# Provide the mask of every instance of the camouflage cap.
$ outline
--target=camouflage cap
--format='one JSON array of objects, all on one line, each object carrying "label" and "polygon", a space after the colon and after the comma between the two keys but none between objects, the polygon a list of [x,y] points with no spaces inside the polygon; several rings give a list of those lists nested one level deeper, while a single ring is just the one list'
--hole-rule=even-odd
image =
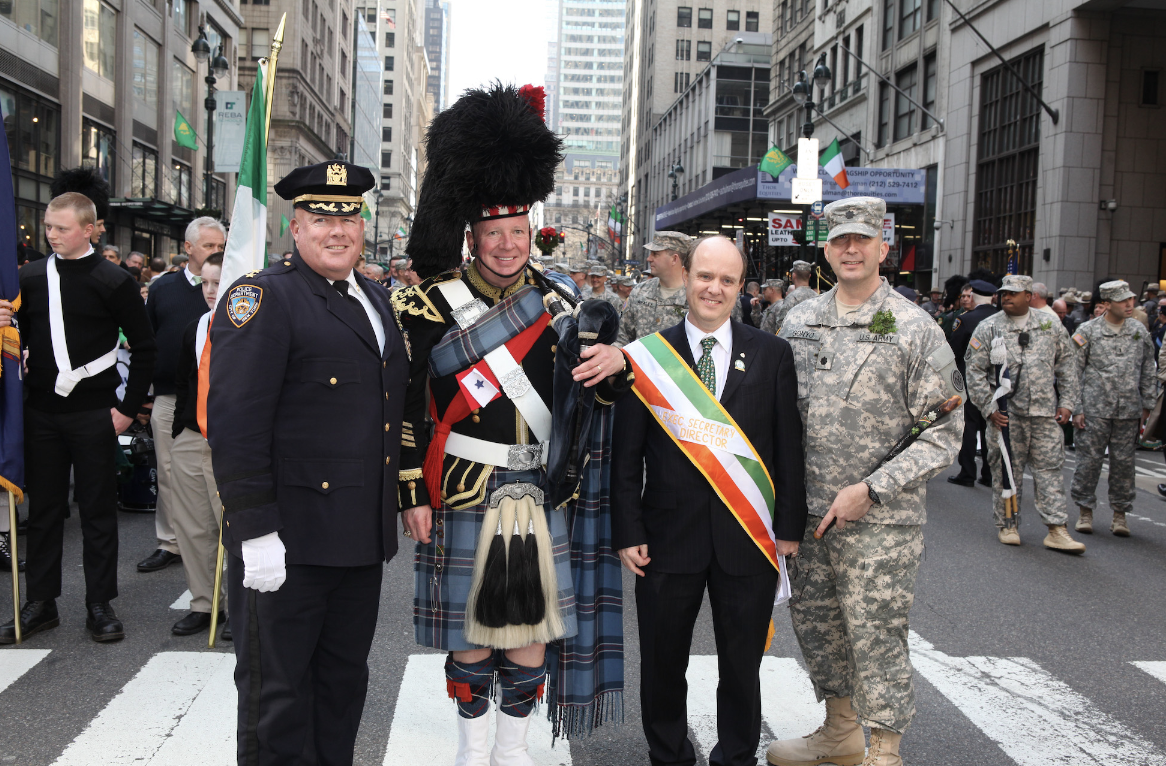
[{"label": "camouflage cap", "polygon": [[852,233],[881,238],[886,209],[886,204],[883,199],[874,197],[852,197],[833,202],[827,205],[824,210],[829,239]]},{"label": "camouflage cap", "polygon": [[1002,283],[996,292],[1032,292],[1033,288],[1033,280],[1031,276],[1012,274],[1008,274],[1003,277]]},{"label": "camouflage cap", "polygon": [[770,288],[780,290],[782,290],[784,286],[783,280],[779,279],[766,279],[762,285],[763,288]]},{"label": "camouflage cap", "polygon": [[803,260],[796,260],[792,263],[790,271],[798,273],[808,273],[812,272],[813,268],[812,264]]},{"label": "camouflage cap", "polygon": [[558,261],[552,264],[555,270],[561,273],[569,273],[570,267],[568,263],[564,261]]},{"label": "camouflage cap", "polygon": [[692,245],[692,239],[687,235],[679,232],[667,231],[657,231],[652,242],[644,246],[645,249],[651,251],[658,251],[671,250],[676,252],[682,256],[687,255]]},{"label": "camouflage cap", "polygon": [[571,274],[578,273],[586,273],[587,269],[585,265],[577,263],[572,263],[568,268],[567,273]]},{"label": "camouflage cap", "polygon": [[1127,282],[1123,280],[1115,280],[1100,284],[1100,299],[1107,302],[1124,301],[1137,295],[1131,291]]},{"label": "camouflage cap", "polygon": [[1074,305],[1080,302],[1075,290],[1070,287],[1060,298],[1068,305]]},{"label": "camouflage cap", "polygon": [[593,264],[588,271],[588,276],[595,276],[597,275],[606,277],[608,273],[607,269],[601,264]]},{"label": "camouflage cap", "polygon": [[1092,300],[1092,291],[1086,291],[1081,293],[1080,294],[1081,302],[1086,303]]}]

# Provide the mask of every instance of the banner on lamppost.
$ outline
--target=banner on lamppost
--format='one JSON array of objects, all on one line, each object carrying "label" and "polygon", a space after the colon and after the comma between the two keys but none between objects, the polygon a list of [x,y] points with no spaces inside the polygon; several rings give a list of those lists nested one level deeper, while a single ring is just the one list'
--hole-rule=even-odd
[{"label": "banner on lamppost", "polygon": [[217,91],[215,95],[216,107],[214,114],[214,172],[239,172],[246,132],[246,100],[244,91]]}]

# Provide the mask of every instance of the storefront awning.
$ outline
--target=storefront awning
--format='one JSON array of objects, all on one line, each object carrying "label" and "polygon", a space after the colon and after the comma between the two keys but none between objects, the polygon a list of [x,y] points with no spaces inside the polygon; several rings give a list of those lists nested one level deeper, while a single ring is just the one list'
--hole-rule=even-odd
[{"label": "storefront awning", "polygon": [[121,214],[117,223],[121,225],[129,225],[141,230],[172,236],[184,236],[185,228],[194,218],[194,211],[170,203],[155,199],[115,198],[109,200],[109,207]]}]

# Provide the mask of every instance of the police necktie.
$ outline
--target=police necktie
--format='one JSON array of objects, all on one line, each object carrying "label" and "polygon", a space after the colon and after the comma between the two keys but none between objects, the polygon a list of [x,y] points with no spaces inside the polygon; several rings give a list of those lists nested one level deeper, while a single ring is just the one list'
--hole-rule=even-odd
[{"label": "police necktie", "polygon": [[703,355],[697,363],[696,368],[702,382],[709,391],[715,396],[716,394],[716,376],[714,362],[711,354],[713,346],[717,343],[716,338],[710,336],[701,340],[700,344],[703,350]]},{"label": "police necktie", "polygon": [[351,317],[357,321],[359,326],[368,333],[366,337],[376,343],[376,335],[370,319],[364,307],[358,299],[350,293],[350,283],[345,280],[337,280],[332,284],[335,288],[344,298]]}]

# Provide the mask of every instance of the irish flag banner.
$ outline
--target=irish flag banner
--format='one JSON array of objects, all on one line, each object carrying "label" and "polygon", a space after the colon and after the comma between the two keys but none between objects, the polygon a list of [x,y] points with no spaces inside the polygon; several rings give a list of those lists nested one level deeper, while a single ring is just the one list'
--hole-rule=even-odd
[{"label": "irish flag banner", "polygon": [[820,164],[842,189],[848,188],[849,183],[843,159],[841,155],[838,139],[836,137],[832,142],[822,153],[820,157]]},{"label": "irish flag banner", "polygon": [[613,242],[618,245],[622,234],[624,220],[624,216],[619,210],[617,206],[613,204],[610,210],[607,225],[610,237]]},{"label": "irish flag banner", "polygon": [[229,234],[225,248],[221,280],[222,288],[218,295],[220,301],[232,283],[249,272],[265,268],[266,263],[267,213],[266,119],[265,97],[268,66],[266,60],[260,60],[248,114],[245,139]]}]

